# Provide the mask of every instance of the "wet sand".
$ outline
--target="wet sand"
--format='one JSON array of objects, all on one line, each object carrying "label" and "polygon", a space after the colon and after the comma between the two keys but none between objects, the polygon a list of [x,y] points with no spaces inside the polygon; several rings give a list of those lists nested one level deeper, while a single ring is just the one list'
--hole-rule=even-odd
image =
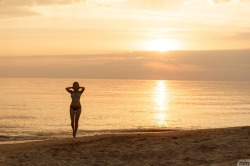
[{"label": "wet sand", "polygon": [[250,126],[246,127],[242,127],[218,129],[191,130],[189,131],[171,131],[151,133],[111,134],[61,139],[24,143],[0,145],[0,165],[171,165],[193,165],[201,165],[236,166],[239,159],[250,159]]}]

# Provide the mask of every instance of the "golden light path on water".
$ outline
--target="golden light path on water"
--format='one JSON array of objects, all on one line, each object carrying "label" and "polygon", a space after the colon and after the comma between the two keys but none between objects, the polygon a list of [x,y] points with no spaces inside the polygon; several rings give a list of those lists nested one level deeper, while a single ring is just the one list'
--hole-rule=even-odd
[{"label": "golden light path on water", "polygon": [[155,111],[156,111],[154,115],[156,120],[157,120],[157,124],[162,127],[168,126],[167,120],[168,120],[168,104],[169,95],[167,87],[167,85],[166,81],[157,81],[156,86],[154,90],[155,96],[154,94],[155,107]]}]

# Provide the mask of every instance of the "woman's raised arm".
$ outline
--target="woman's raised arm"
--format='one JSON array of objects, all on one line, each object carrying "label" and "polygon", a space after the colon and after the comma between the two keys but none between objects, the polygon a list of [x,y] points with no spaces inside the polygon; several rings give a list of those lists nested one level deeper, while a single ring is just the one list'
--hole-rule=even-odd
[{"label": "woman's raised arm", "polygon": [[70,93],[74,92],[73,91],[69,89],[73,89],[73,87],[67,87],[66,90],[67,91]]},{"label": "woman's raised arm", "polygon": [[85,87],[80,87],[79,86],[79,90],[81,88],[80,93],[83,93],[85,89]]}]

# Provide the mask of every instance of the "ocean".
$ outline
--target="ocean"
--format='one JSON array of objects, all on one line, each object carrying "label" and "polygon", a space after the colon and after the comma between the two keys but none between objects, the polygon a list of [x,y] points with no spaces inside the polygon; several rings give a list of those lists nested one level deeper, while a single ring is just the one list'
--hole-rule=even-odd
[{"label": "ocean", "polygon": [[78,81],[86,89],[81,98],[82,110],[79,122],[79,130],[77,136],[91,135],[109,133],[140,132],[153,132],[173,130],[184,130],[246,126],[250,125],[250,82],[225,82],[191,81],[153,80],[132,80],[110,79],[75,79],[53,78],[0,78],[0,143],[41,140],[72,137],[72,130],[70,124],[69,108],[71,101],[70,95],[64,88],[71,86],[74,81]]}]

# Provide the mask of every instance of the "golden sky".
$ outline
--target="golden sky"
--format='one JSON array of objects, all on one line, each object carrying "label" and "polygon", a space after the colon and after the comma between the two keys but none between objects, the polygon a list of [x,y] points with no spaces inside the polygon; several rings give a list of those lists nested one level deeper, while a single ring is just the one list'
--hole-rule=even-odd
[{"label": "golden sky", "polygon": [[0,0],[0,77],[47,77],[104,78],[161,79],[192,80],[211,80],[250,81],[250,0]]},{"label": "golden sky", "polygon": [[150,51],[154,50],[158,51],[175,50],[206,50],[245,49],[250,48],[250,0],[0,0],[0,44],[0,56],[19,55],[62,55],[89,54],[131,51]]}]

